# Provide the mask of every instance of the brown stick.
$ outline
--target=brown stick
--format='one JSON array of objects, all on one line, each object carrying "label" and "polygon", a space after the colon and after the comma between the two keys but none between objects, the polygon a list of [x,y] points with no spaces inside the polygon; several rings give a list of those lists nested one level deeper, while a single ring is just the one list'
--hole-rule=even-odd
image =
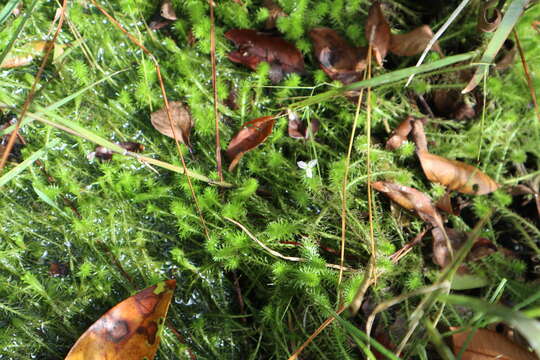
[{"label": "brown stick", "polygon": [[514,27],[513,32],[515,38],[518,51],[520,55],[521,61],[525,74],[525,75],[530,92],[533,103],[535,110],[536,116],[540,122],[540,112],[537,101],[535,90],[530,73],[528,65],[526,61],[524,53],[521,46],[517,32]]},{"label": "brown stick", "polygon": [[14,145],[22,122],[35,95],[37,85],[40,81],[49,57],[53,49],[64,21],[67,4],[67,0],[63,0],[59,21],[53,37],[51,41],[46,43],[45,48],[45,54],[41,64],[35,77],[29,93],[24,103],[20,114],[14,129],[10,136],[3,155],[0,161],[0,174],[1,174],[6,164],[9,155]]},{"label": "brown stick", "polygon": [[222,182],[224,181],[222,167],[221,147],[220,142],[219,120],[218,103],[217,83],[216,54],[215,24],[214,7],[214,2],[211,0],[209,0],[210,8],[210,36],[211,50],[210,50],[212,70],[212,76],[214,108],[215,125],[216,137],[216,155],[217,169],[219,177]]},{"label": "brown stick", "polygon": [[[150,57],[155,67],[161,90],[167,115],[176,146],[182,165],[185,174],[188,173],[186,162],[181,150],[179,141],[174,126],[167,96],[163,81],[159,64],[157,60],[153,54],[133,36],[123,28],[123,26],[114,18],[105,11],[95,0],[91,0],[94,6],[101,12],[138,47],[146,54]],[[209,240],[209,232],[197,199],[190,177],[186,175],[191,194],[194,200],[195,206],[206,237]]]}]

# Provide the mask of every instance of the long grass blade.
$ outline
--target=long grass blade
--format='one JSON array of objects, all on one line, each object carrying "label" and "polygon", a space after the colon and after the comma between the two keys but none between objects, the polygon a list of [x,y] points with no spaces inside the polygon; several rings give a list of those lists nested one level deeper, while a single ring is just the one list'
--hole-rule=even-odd
[{"label": "long grass blade", "polygon": [[19,3],[22,0],[10,0],[4,7],[0,12],[0,25],[1,25],[6,21],[9,16]]},{"label": "long grass blade", "polygon": [[495,57],[519,19],[524,10],[530,1],[531,0],[514,0],[509,6],[499,26],[495,32],[480,60],[480,63],[470,81],[462,91],[462,93],[467,93],[473,90],[478,85],[493,62]]}]

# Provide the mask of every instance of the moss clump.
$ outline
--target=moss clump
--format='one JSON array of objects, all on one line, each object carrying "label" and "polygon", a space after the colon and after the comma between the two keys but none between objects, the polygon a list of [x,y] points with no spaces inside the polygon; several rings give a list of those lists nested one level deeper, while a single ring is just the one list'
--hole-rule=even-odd
[{"label": "moss clump", "polygon": [[[350,130],[354,117],[354,104],[340,97],[300,110],[302,119],[317,117],[322,125],[314,141],[301,142],[286,136],[287,120],[279,117],[273,132],[264,145],[246,155],[234,173],[225,173],[226,180],[238,186],[228,191],[194,180],[194,189],[210,235],[206,238],[185,177],[116,154],[110,162],[89,162],[85,156],[95,148],[92,143],[35,121],[27,121],[21,132],[29,144],[22,149],[24,159],[55,139],[61,144],[47,151],[42,166],[35,164],[4,186],[0,194],[0,359],[62,359],[79,335],[103,312],[137,290],[167,278],[175,278],[179,285],[168,317],[188,342],[184,345],[166,329],[158,359],[188,358],[187,346],[201,359],[232,358],[286,358],[328,317],[336,302],[338,272],[325,264],[339,264],[341,187]],[[162,98],[153,63],[87,1],[69,3],[69,16],[58,41],[69,45],[61,61],[48,65],[30,113],[57,122],[65,118],[108,140],[143,142],[147,155],[180,166],[173,141],[151,128],[150,113],[162,107]],[[277,89],[269,86],[267,65],[252,73],[226,60],[232,46],[222,35],[230,28],[261,28],[268,14],[258,1],[219,1],[216,8],[218,96],[223,103],[234,91],[236,110],[220,104],[223,149],[242,123],[257,117],[274,114],[300,96],[309,96],[332,86],[313,58],[307,31],[316,26],[329,26],[344,34],[351,43],[364,46],[363,26],[369,5],[366,1],[320,0],[281,0],[277,2],[289,16],[278,18],[277,28],[305,54],[308,76],[289,75]],[[153,15],[156,3],[140,0],[124,0],[107,4],[105,8],[158,58],[169,98],[187,103],[195,122],[192,137],[194,154],[185,153],[188,168],[216,179],[208,6],[203,0],[172,0],[179,17],[166,31],[149,31],[143,23]],[[534,114],[522,69],[518,66],[489,75],[485,118],[463,122],[432,120],[426,130],[437,154],[475,163],[501,184],[517,183],[516,163],[524,163],[531,173],[538,173],[540,154],[540,125]],[[531,257],[537,253],[540,234],[532,216],[527,216],[505,190],[482,198],[465,197],[474,204],[462,218],[450,217],[452,227],[467,231],[488,211],[496,209],[483,234],[498,245],[519,244],[522,252],[512,261],[497,253],[471,268],[489,276],[489,284],[474,294],[486,299],[505,278],[504,298],[516,304],[531,295]],[[439,270],[429,257],[430,246],[418,246],[395,266],[387,258],[422,230],[423,222],[404,212],[393,214],[386,199],[375,195],[374,223],[379,250],[378,268],[384,273],[368,296],[373,304],[432,283]],[[372,168],[374,180],[390,179],[420,189],[435,198],[442,195],[441,189],[427,182],[415,158],[412,143],[395,152],[384,151],[385,121],[393,128],[409,114],[420,115],[400,82],[374,89]],[[359,132],[349,173],[346,265],[360,271],[346,273],[342,288],[345,301],[350,301],[361,283],[369,257],[366,182],[366,136]],[[9,17],[0,31],[0,49],[16,36],[15,47],[45,37],[57,7],[40,2],[21,32],[15,32],[23,17]],[[38,61],[27,67],[0,71],[0,102],[3,114],[20,111],[38,67]],[[303,353],[306,358],[337,359],[357,358],[361,350],[354,344],[346,327],[331,326]],[[450,28],[440,44],[449,54],[461,52],[481,44],[483,38],[475,33],[476,9],[471,5],[461,16],[460,26]],[[422,9],[405,0],[388,1],[390,22],[397,29],[410,29],[422,23]],[[540,69],[540,49],[529,25],[535,17],[533,10],[526,13],[517,28],[531,69]],[[302,257],[305,262],[290,262],[270,255],[225,216],[238,221],[268,247],[287,256]],[[398,314],[411,314],[420,298],[413,298],[380,317],[383,327],[392,325]],[[431,26],[443,22],[456,4],[446,4],[428,20]],[[408,357],[417,357],[428,338],[422,333],[412,340]],[[70,271],[66,277],[50,277],[48,270],[51,263],[66,263]],[[318,159],[313,178],[308,178],[297,162]],[[449,305],[443,314],[447,323],[467,321]],[[418,92],[428,91],[430,77],[418,76],[411,87]],[[391,59],[392,68],[412,65],[412,58]],[[360,327],[365,320],[361,317],[350,320]],[[365,116],[362,112],[358,126],[365,128]],[[237,289],[241,289],[243,305],[238,302]],[[392,70],[376,69],[374,75]]]}]

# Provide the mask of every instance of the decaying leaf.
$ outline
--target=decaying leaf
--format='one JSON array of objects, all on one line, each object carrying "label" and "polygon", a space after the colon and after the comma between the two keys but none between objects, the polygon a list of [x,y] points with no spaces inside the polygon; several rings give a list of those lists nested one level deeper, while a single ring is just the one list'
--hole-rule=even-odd
[{"label": "decaying leaf", "polygon": [[152,17],[148,26],[152,29],[157,30],[167,26],[177,20],[177,16],[176,14],[171,0],[163,0],[160,5],[160,6],[156,12]]},{"label": "decaying leaf", "polygon": [[377,181],[372,184],[373,188],[383,193],[393,201],[397,203],[401,206],[409,210],[414,210],[418,215],[421,218],[435,227],[439,228],[443,228],[443,221],[439,213],[434,206],[430,198],[423,193],[413,188],[385,181]]},{"label": "decaying leaf", "polygon": [[[14,144],[12,148],[8,157],[8,161],[17,163],[22,161],[21,149],[24,145],[22,141],[20,136],[17,136]],[[0,159],[4,155],[11,133],[9,133],[0,137]],[[0,131],[4,130],[13,125],[17,122],[17,117],[12,114],[4,124],[0,125]]]},{"label": "decaying leaf", "polygon": [[309,33],[313,43],[315,55],[319,61],[322,69],[331,79],[340,81],[345,84],[356,82],[362,79],[363,72],[367,66],[366,59],[367,50],[363,47],[355,47],[346,42],[335,30],[321,27],[312,29]]},{"label": "decaying leaf", "polygon": [[500,71],[505,70],[509,68],[513,65],[517,52],[517,47],[514,41],[508,39],[504,42],[503,46],[497,55],[495,59],[495,69]]},{"label": "decaying leaf", "polygon": [[[107,161],[111,160],[113,155],[115,152],[105,147],[101,146],[97,146],[94,151],[87,155],[88,160],[92,161],[96,157],[103,161]],[[128,151],[133,152],[140,152],[144,151],[145,147],[141,144],[136,142],[119,142],[118,145]]]},{"label": "decaying leaf", "polygon": [[[491,330],[483,329],[477,329],[471,336],[471,332],[467,331],[459,332],[452,335],[453,350],[456,355],[460,352],[463,347],[467,346],[461,358],[463,360],[486,360],[490,359],[513,360],[537,360],[537,357],[533,353],[513,342],[503,335]],[[460,328],[451,327],[452,332]]]},{"label": "decaying leaf", "polygon": [[314,136],[317,132],[319,128],[319,123],[317,119],[313,118],[309,123],[309,129],[308,126],[308,122],[303,122],[299,117],[297,113],[288,109],[288,119],[289,117],[288,126],[288,135],[293,138],[298,139],[302,139],[306,140],[310,137],[310,133]]},{"label": "decaying leaf", "polygon": [[[431,29],[428,25],[423,25],[407,33],[401,34],[393,34],[390,41],[389,50],[396,55],[401,56],[413,56],[422,53],[432,39],[434,35]],[[430,50],[435,51],[442,55],[442,51],[438,43],[435,43]]]},{"label": "decaying leaf", "polygon": [[78,340],[67,355],[66,360],[131,360],[154,359],[160,340],[160,335],[176,284],[176,280],[168,280],[145,289],[119,303],[108,311],[92,325],[88,329]]},{"label": "decaying leaf", "polygon": [[420,121],[424,123],[428,120],[425,118],[418,119],[412,116],[408,116],[407,118],[400,123],[396,129],[392,132],[391,136],[386,143],[386,149],[395,150],[401,146],[407,139],[413,128],[413,123],[416,121]]},{"label": "decaying leaf", "polygon": [[451,193],[447,191],[436,203],[435,206],[440,210],[445,212],[449,214],[457,215],[461,212],[459,208],[455,209],[452,203],[452,199],[450,194]]},{"label": "decaying leaf", "polygon": [[268,30],[274,29],[276,26],[276,22],[279,17],[284,17],[288,16],[276,2],[272,0],[264,0],[264,7],[268,8],[269,14],[265,24],[265,29]]},{"label": "decaying leaf", "polygon": [[230,143],[226,152],[227,156],[231,161],[229,168],[229,171],[233,171],[236,166],[245,153],[255,148],[266,140],[267,137],[271,134],[275,121],[274,116],[268,116],[264,117],[258,118],[245,123],[242,128],[233,138]]},{"label": "decaying leaf", "polygon": [[193,126],[193,120],[186,106],[182,102],[174,101],[169,103],[169,107],[174,129],[174,134],[169,120],[166,109],[165,107],[151,114],[151,122],[155,129],[164,135],[174,139],[176,134],[177,140],[191,148],[190,137],[190,133]]},{"label": "decaying leaf", "polygon": [[[497,7],[499,0],[491,0],[486,2],[485,2],[480,6],[477,27],[478,30],[484,32],[492,32],[496,30],[500,23],[502,19],[502,14]],[[494,12],[490,15],[491,10]]]},{"label": "decaying leaf", "polygon": [[[434,262],[443,268],[450,264],[452,260],[448,247],[448,243],[444,233],[442,232],[442,228],[434,228],[432,230],[433,244],[432,242]],[[488,239],[480,237],[476,239],[465,261],[476,261],[497,251],[497,247]],[[452,247],[452,253],[458,251],[468,238],[468,234],[446,227],[444,229],[447,236]],[[461,274],[468,274],[469,271],[466,265],[462,264],[458,271]]]},{"label": "decaying leaf", "polygon": [[379,65],[383,67],[383,61],[389,49],[391,40],[391,32],[390,27],[383,14],[380,2],[376,1],[371,6],[368,13],[368,18],[365,27],[365,36],[369,43],[371,43],[374,55]]},{"label": "decaying leaf", "polygon": [[68,275],[69,273],[69,267],[66,263],[56,262],[52,262],[49,267],[49,272],[48,272],[51,277],[64,277]]},{"label": "decaying leaf", "polygon": [[54,45],[51,41],[34,41],[27,44],[21,48],[12,50],[4,59],[0,65],[0,68],[14,68],[19,67],[26,66],[32,63],[34,59],[38,58],[44,55],[47,50],[47,46],[54,46],[54,50],[53,59],[57,59],[63,52],[64,46],[58,44]]},{"label": "decaying leaf", "polygon": [[495,191],[499,186],[496,182],[487,175],[475,167],[459,161],[447,159],[421,150],[416,152],[419,158],[425,175],[431,181],[439,183],[447,187],[452,190],[467,194],[483,195]]},{"label": "decaying leaf", "polygon": [[255,70],[259,63],[266,62],[270,64],[270,78],[273,83],[277,83],[282,80],[285,75],[292,73],[304,74],[304,62],[303,57],[299,50],[291,43],[282,38],[247,29],[233,29],[225,33],[225,37],[234,42],[237,49],[229,53],[228,57],[231,61],[242,64],[251,69]]},{"label": "decaying leaf", "polygon": [[452,89],[437,89],[431,93],[433,111],[435,115],[460,121],[474,118],[476,115],[476,110],[472,105],[466,102],[463,95],[459,91]]}]

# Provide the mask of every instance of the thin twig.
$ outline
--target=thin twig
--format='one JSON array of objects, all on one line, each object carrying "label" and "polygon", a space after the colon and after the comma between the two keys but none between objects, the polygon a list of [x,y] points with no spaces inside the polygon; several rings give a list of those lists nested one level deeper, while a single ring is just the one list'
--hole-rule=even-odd
[{"label": "thin twig", "polygon": [[[179,140],[175,130],[167,96],[158,61],[152,53],[123,27],[119,22],[105,11],[102,7],[97,4],[96,0],[91,0],[94,5],[100,11],[120,30],[137,46],[150,58],[154,65],[157,75],[164,102],[167,115],[176,146],[185,174],[189,173],[188,172],[187,166],[181,149]],[[186,176],[189,188],[194,201],[197,212],[206,237],[208,240],[210,238],[208,229],[200,208],[199,203],[192,184],[190,177]]]},{"label": "thin twig", "polygon": [[529,68],[522,48],[520,42],[517,32],[514,27],[513,32],[518,50],[521,60],[527,82],[531,96],[535,110],[536,116],[540,122],[540,112],[537,100],[536,95],[535,89],[533,84]]},{"label": "thin twig", "polygon": [[[373,214],[372,191],[372,187],[371,178],[372,174],[371,169],[371,100],[371,87],[367,87],[367,97],[366,101],[367,105],[366,131],[367,135],[367,159],[366,163],[367,169],[367,180],[368,202],[369,233],[370,253],[371,251],[367,274],[364,278],[360,287],[349,306],[352,314],[356,314],[360,308],[364,298],[365,294],[370,286],[376,281],[376,254],[377,250],[374,237]],[[368,63],[367,65],[368,79],[372,78],[371,77],[372,58],[371,54],[373,41],[370,41],[370,44],[368,48]],[[372,38],[374,37],[374,33],[372,33]]]},{"label": "thin twig", "polygon": [[222,182],[224,181],[222,167],[221,147],[220,142],[219,117],[218,106],[217,78],[216,59],[216,48],[215,27],[214,4],[213,0],[209,0],[210,8],[210,43],[211,47],[210,52],[211,57],[212,73],[212,77],[214,109],[215,124],[216,140],[216,155],[217,169],[219,177]]},{"label": "thin twig", "polygon": [[[336,319],[334,316],[331,316],[322,323],[310,336],[288,359],[289,360],[297,360],[300,354],[318,335]],[[337,310],[335,314],[340,315],[346,308],[347,307],[343,306]]]},{"label": "thin twig", "polygon": [[[303,258],[297,257],[293,257],[284,255],[270,248],[265,244],[255,237],[245,226],[238,222],[228,217],[223,217],[227,220],[231,222],[236,225],[243,231],[253,240],[260,246],[269,253],[274,256],[281,259],[294,262],[306,262],[307,260]],[[356,272],[357,270],[350,268],[334,264],[325,264],[326,267],[334,269],[352,272]]]},{"label": "thin twig", "polygon": [[[344,267],[345,251],[346,229],[347,207],[347,186],[351,155],[360,112],[364,89],[365,88],[361,88],[357,103],[354,121],[352,127],[348,150],[346,159],[344,176],[342,184],[342,192],[341,197],[342,201],[341,216],[341,232],[340,255],[340,266]],[[338,278],[337,291],[338,306],[342,306],[340,292],[340,287],[343,276],[343,271],[340,270]],[[367,75],[365,71],[363,81]]]},{"label": "thin twig", "polygon": [[61,6],[59,21],[52,40],[47,42],[45,46],[45,54],[42,61],[28,95],[24,103],[20,114],[14,129],[10,136],[4,152],[0,161],[0,174],[1,174],[14,145],[22,122],[35,95],[37,85],[41,79],[42,76],[49,57],[55,45],[64,21],[66,8],[67,8],[67,0],[63,0],[62,7]]}]

